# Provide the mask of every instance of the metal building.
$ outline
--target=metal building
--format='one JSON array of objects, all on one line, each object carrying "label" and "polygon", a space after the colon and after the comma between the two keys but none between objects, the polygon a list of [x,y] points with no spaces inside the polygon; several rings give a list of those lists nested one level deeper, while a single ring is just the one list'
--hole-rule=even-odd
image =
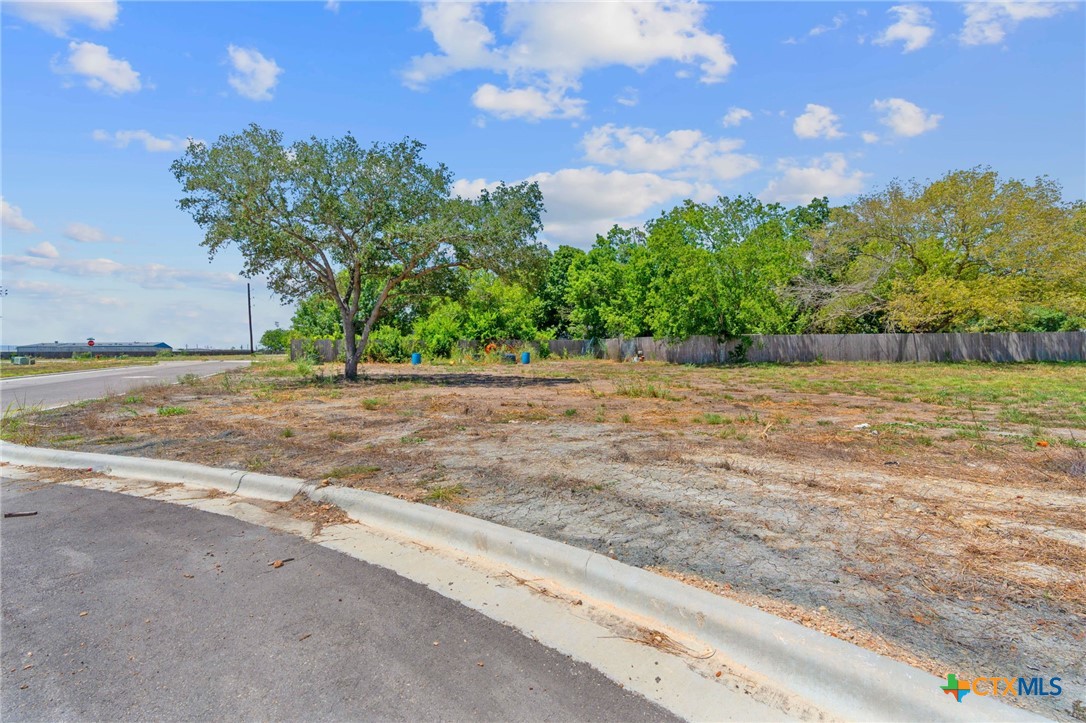
[{"label": "metal building", "polygon": [[89,353],[96,356],[154,356],[162,352],[172,352],[172,347],[164,342],[153,343],[149,342],[96,342],[92,346],[85,342],[62,342],[42,343],[16,346],[16,354],[22,356],[30,356],[42,358],[69,358],[76,354],[82,354]]}]

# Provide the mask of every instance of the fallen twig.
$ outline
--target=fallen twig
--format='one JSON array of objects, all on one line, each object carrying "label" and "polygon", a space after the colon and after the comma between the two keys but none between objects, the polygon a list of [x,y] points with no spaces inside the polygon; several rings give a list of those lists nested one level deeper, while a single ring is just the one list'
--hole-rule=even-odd
[{"label": "fallen twig", "polygon": [[540,585],[534,584],[533,580],[522,578],[508,571],[503,573],[512,579],[518,584],[524,586],[537,593],[545,596],[560,600],[565,600],[576,606],[583,604],[581,600],[577,599],[570,599],[565,596],[557,594]]},{"label": "fallen twig", "polygon": [[22,517],[36,516],[39,513],[36,511],[29,512],[5,512],[3,515],[4,518]]},{"label": "fallen twig", "polygon": [[668,653],[686,656],[693,659],[704,660],[715,656],[715,649],[703,654],[699,654],[671,638],[666,633],[636,625],[637,635],[633,636],[616,636],[623,639],[649,646]]}]

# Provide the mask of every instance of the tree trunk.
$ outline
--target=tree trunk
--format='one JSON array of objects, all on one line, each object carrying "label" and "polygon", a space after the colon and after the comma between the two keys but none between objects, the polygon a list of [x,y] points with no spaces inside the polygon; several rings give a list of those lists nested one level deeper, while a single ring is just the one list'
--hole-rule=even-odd
[{"label": "tree trunk", "polygon": [[356,381],[358,374],[358,363],[360,355],[356,342],[354,320],[350,314],[343,315],[344,339],[345,363],[345,379],[352,381]]}]

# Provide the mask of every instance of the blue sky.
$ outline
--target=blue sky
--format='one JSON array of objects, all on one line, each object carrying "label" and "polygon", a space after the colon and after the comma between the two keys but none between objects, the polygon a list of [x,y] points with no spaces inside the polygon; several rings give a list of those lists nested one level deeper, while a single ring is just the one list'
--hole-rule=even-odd
[{"label": "blue sky", "polygon": [[[458,176],[456,190],[465,196],[498,181],[538,180],[547,203],[546,242],[587,246],[613,223],[636,224],[681,201],[747,193],[792,205],[823,194],[840,203],[899,178],[933,179],[950,170],[988,164],[1008,178],[1052,177],[1062,183],[1066,199],[1086,198],[1086,20],[1082,3],[1021,2],[937,3],[611,3],[125,2],[3,2],[2,61],[3,344],[86,339],[167,341],[175,346],[246,344],[245,283],[233,252],[208,262],[197,226],[175,207],[179,187],[167,169],[189,138],[210,141],[254,122],[283,131],[289,139],[352,133],[364,142],[416,137]],[[254,322],[258,332],[289,320],[290,312],[254,280]]]}]

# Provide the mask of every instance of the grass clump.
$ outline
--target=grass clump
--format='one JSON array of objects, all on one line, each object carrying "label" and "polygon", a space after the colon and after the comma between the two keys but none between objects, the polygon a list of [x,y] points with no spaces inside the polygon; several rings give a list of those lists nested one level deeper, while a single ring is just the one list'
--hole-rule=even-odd
[{"label": "grass clump", "polygon": [[623,396],[633,398],[652,398],[661,399],[669,401],[682,401],[683,397],[675,395],[665,388],[650,383],[644,384],[618,385],[615,394],[619,396]]},{"label": "grass clump", "polygon": [[64,434],[52,438],[51,442],[54,444],[60,444],[81,442],[84,437],[80,434]]},{"label": "grass clump", "polygon": [[351,465],[335,468],[326,473],[324,476],[329,479],[342,479],[352,477],[362,477],[371,476],[381,470],[380,467],[372,465]]},{"label": "grass clump", "polygon": [[157,408],[157,414],[160,416],[178,416],[191,413],[191,411],[187,408],[179,406],[162,406]]},{"label": "grass clump", "polygon": [[456,501],[462,495],[467,491],[462,484],[458,483],[454,485],[444,486],[436,486],[431,488],[424,498],[425,501],[448,503]]}]

